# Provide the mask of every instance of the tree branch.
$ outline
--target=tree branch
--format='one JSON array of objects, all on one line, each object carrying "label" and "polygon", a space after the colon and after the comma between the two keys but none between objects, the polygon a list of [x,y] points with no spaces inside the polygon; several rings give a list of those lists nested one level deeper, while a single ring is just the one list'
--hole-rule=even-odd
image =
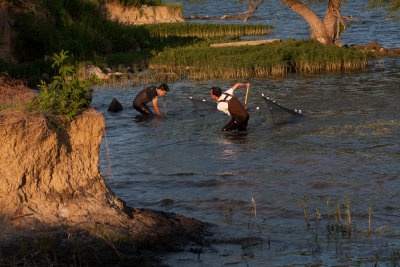
[{"label": "tree branch", "polygon": [[247,14],[244,20],[246,22],[248,18],[249,18],[255,13],[258,8],[265,0],[250,0],[249,4],[249,8],[248,10],[244,12],[238,13],[239,15],[246,14]]}]

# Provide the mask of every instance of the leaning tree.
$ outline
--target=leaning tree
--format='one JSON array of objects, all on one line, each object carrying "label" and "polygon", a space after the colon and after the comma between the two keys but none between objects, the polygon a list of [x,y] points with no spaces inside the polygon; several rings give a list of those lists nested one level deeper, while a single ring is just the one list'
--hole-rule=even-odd
[{"label": "leaning tree", "polygon": [[[311,27],[311,38],[317,40],[323,44],[333,44],[339,37],[341,30],[346,28],[346,20],[354,20],[354,17],[343,16],[341,13],[341,5],[350,0],[279,0],[285,5],[303,17]],[[387,13],[391,15],[399,15],[400,5],[400,0],[369,0],[368,2],[370,8],[382,8],[386,9]],[[249,10],[241,14],[246,14],[245,21],[254,14],[261,4],[267,1],[273,1],[271,0],[248,0]],[[309,6],[313,3],[327,3],[327,9],[324,18],[318,17],[314,11]]]}]

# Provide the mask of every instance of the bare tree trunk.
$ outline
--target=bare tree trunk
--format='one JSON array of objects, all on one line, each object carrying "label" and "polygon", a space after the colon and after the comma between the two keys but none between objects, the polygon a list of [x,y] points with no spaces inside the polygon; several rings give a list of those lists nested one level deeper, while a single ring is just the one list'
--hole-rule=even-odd
[{"label": "bare tree trunk", "polygon": [[[325,16],[323,20],[316,15],[309,7],[300,0],[281,0],[281,2],[303,17],[307,21],[310,26],[311,30],[311,38],[317,40],[323,44],[332,44],[335,42],[335,38],[339,38],[339,34],[340,26],[347,26],[343,19],[354,20],[352,17],[345,17],[341,16],[340,9],[340,4],[345,0],[329,0],[328,7]],[[260,5],[264,3],[265,0],[249,0],[249,10],[239,14],[246,14],[245,21],[254,14]]]},{"label": "bare tree trunk", "polygon": [[340,18],[340,5],[339,0],[330,0],[328,6],[323,23],[324,23],[327,34],[328,35],[330,40],[334,41],[336,33],[335,29],[337,24],[338,18],[339,16]]},{"label": "bare tree trunk", "polygon": [[339,1],[341,0],[330,0],[329,2],[327,11],[324,20],[321,20],[308,6],[304,4],[299,0],[281,0],[284,4],[303,17],[307,21],[310,26],[311,30],[311,38],[317,40],[323,44],[333,44],[335,37],[335,29],[337,17],[337,13],[340,13],[340,9],[338,10],[339,6],[340,8]]}]

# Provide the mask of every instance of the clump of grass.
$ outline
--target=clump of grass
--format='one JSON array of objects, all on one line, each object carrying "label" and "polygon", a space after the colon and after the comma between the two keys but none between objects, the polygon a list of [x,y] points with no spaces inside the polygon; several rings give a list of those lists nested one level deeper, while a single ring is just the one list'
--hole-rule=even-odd
[{"label": "clump of grass", "polygon": [[143,87],[149,86],[152,84],[158,83],[161,81],[168,83],[171,83],[180,80],[184,78],[184,77],[185,76],[174,73],[145,73],[147,74],[142,74],[134,75],[131,80],[130,78],[131,84],[133,86],[145,86]]},{"label": "clump of grass", "polygon": [[30,89],[26,87],[26,85],[23,81],[11,78],[7,73],[2,73],[0,76],[0,112],[11,110],[24,110],[29,99],[35,95],[35,91]]},{"label": "clump of grass", "polygon": [[328,137],[339,138],[343,136],[352,137],[364,136],[365,137],[378,137],[388,135],[393,133],[397,131],[400,126],[400,121],[390,120],[388,121],[367,122],[363,122],[358,125],[333,125],[323,128],[317,130],[317,135],[323,135]]},{"label": "clump of grass", "polygon": [[34,86],[39,83],[43,73],[51,74],[50,71],[51,67],[51,62],[43,59],[37,59],[27,62],[13,63],[0,60],[0,69],[6,71],[7,75],[15,79],[21,79],[25,81],[27,86]]},{"label": "clump of grass", "polygon": [[125,6],[131,6],[140,7],[143,5],[154,6],[158,6],[162,4],[162,1],[160,0],[106,0],[106,2],[116,2],[121,4]]},{"label": "clump of grass", "polygon": [[92,226],[90,232],[91,235],[95,237],[99,238],[105,241],[114,251],[119,258],[122,259],[122,254],[120,253],[115,245],[115,243],[118,238],[115,233],[105,225],[97,224],[93,225]]},{"label": "clump of grass", "polygon": [[307,228],[309,231],[310,227],[310,223],[308,213],[307,203],[307,199],[302,199],[301,204],[303,210],[304,216],[307,224]]},{"label": "clump of grass", "polygon": [[349,196],[347,195],[345,195],[345,200],[344,204],[346,208],[347,224],[347,232],[350,237],[351,234],[351,218],[350,203],[351,203],[349,199]]},{"label": "clump of grass", "polygon": [[282,42],[276,42],[259,46],[227,47],[212,48],[203,46],[199,47],[186,47],[168,48],[163,51],[150,60],[152,68],[163,71],[181,73],[188,75],[193,79],[197,80],[208,79],[232,79],[258,77],[284,77],[287,73],[292,72],[303,74],[337,71],[351,71],[366,68],[370,59],[369,55],[355,49],[347,48],[341,48],[334,46],[324,46],[313,40],[289,40]]},{"label": "clump of grass", "polygon": [[222,24],[200,23],[162,23],[158,24],[149,24],[137,26],[135,27],[147,32],[150,37],[163,38],[172,36],[183,37],[215,38],[225,37],[250,36],[266,36],[273,33],[273,26],[265,24]]}]

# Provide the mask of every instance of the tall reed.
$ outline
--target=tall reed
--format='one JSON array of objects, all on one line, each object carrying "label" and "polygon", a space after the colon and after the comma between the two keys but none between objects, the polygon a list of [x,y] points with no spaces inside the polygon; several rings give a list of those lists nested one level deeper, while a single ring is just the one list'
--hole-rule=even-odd
[{"label": "tall reed", "polygon": [[240,36],[266,36],[273,33],[273,26],[265,24],[222,24],[200,23],[162,23],[158,24],[149,24],[137,26],[135,28],[148,33],[150,37],[164,38],[169,36],[188,37],[211,38],[217,38],[231,36],[229,37]]},{"label": "tall reed", "polygon": [[303,211],[307,226],[308,231],[309,230],[311,225],[310,224],[308,213],[307,204],[307,200],[306,198],[301,200],[301,204]]},{"label": "tall reed", "polygon": [[351,235],[351,217],[350,206],[350,202],[347,202],[345,203],[346,207],[347,223],[347,229],[348,235]]},{"label": "tall reed", "polygon": [[289,40],[282,42],[276,42],[259,46],[227,47],[223,47],[213,48],[204,46],[196,47],[190,46],[171,48],[167,48],[150,60],[152,68],[159,71],[165,71],[185,74],[196,80],[205,79],[232,79],[256,77],[285,77],[289,72],[293,72],[302,74],[313,73],[339,71],[349,71],[362,69],[367,67],[370,59],[369,55],[355,49],[347,48],[341,48],[334,46],[324,46],[313,40]]},{"label": "tall reed", "polygon": [[372,209],[373,208],[369,207],[368,218],[368,234],[371,235],[371,221],[372,213]]}]

